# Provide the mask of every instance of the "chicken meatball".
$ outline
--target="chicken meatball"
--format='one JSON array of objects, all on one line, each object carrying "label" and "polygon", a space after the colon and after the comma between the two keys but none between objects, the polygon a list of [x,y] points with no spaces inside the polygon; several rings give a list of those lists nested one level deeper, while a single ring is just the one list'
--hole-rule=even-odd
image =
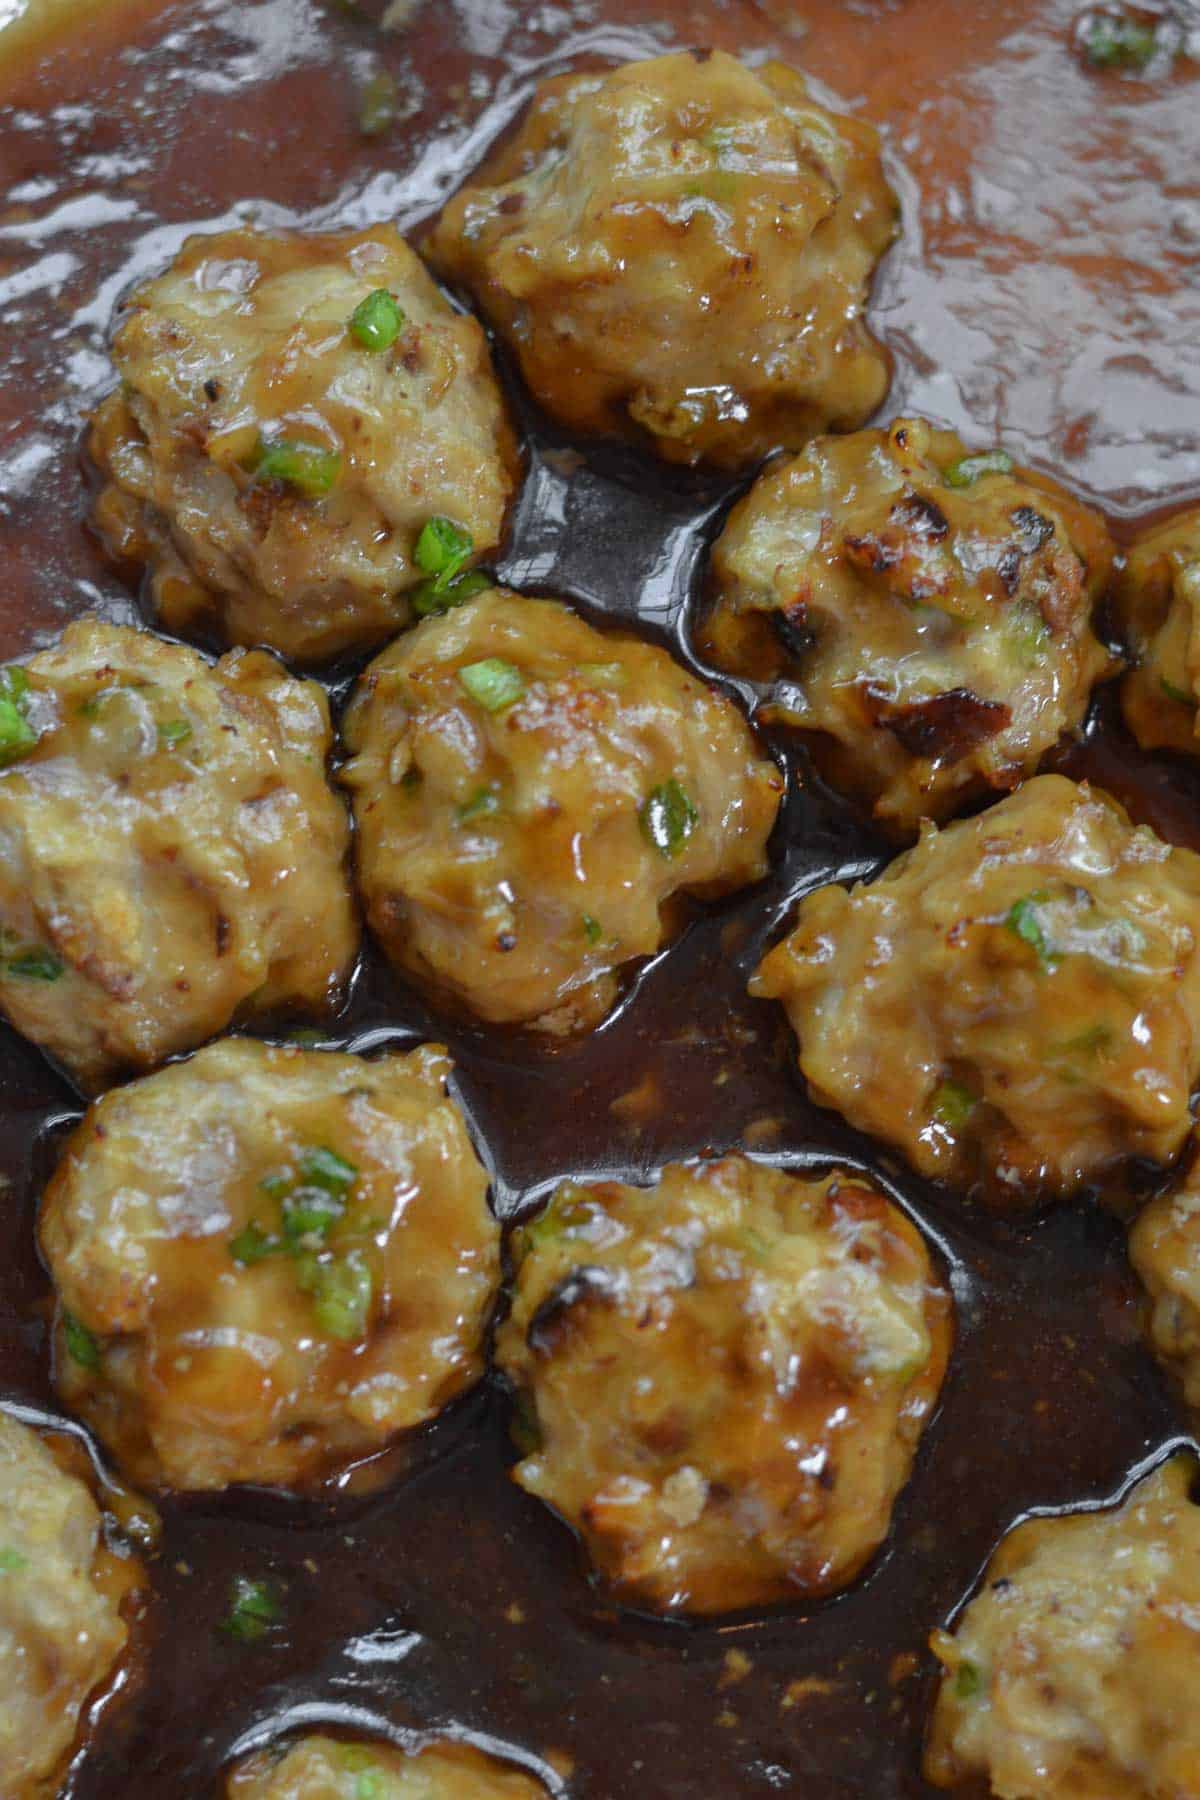
[{"label": "chicken meatball", "polygon": [[331,738],[327,702],[317,685],[292,679],[267,653],[232,653],[212,667],[196,651],[88,618],[69,627],[58,646],[0,672],[0,1010],[90,1091],[127,1069],[144,1069],[224,1028],[234,1016],[296,1005],[325,1009],[333,1001],[356,953],[358,935],[344,868],[350,830],[343,808],[327,784],[324,765]]},{"label": "chicken meatball", "polygon": [[1182,1453],[1139,1482],[1118,1508],[1028,1521],[1009,1533],[989,1564],[980,1592],[961,1617],[954,1634],[935,1632],[932,1645],[944,1669],[926,1750],[925,1774],[936,1787],[952,1787],[984,1776],[1000,1800],[1183,1800],[1200,1792],[1200,1514],[1188,1496],[1199,1472],[1195,1457]]},{"label": "chicken meatball", "polygon": [[593,1023],[613,1004],[618,966],[656,951],[672,929],[672,896],[721,894],[759,878],[783,786],[777,766],[763,758],[737,709],[682,669],[666,652],[629,636],[601,634],[560,604],[494,590],[401,638],[371,665],[346,718],[343,737],[354,757],[343,771],[357,816],[359,873],[371,923],[395,963],[419,982],[490,1022],[534,1021],[552,1030]]},{"label": "chicken meatball", "polygon": [[952,1328],[950,1306],[917,1229],[863,1176],[798,1177],[736,1155],[712,1163],[668,1166],[654,1188],[566,1183],[539,1217],[517,1233],[514,1306],[498,1337],[497,1358],[518,1393],[517,1434],[525,1453],[514,1478],[580,1532],[594,1566],[628,1603],[653,1610],[710,1614],[830,1593],[851,1581],[881,1543],[945,1373]]},{"label": "chicken meatball", "polygon": [[226,1800],[545,1800],[546,1787],[523,1771],[461,1743],[443,1739],[411,1752],[383,1742],[335,1740],[321,1735],[312,1735],[255,1753],[240,1763],[227,1780]]},{"label": "chicken meatball", "polygon": [[1146,827],[1136,829],[1111,797],[1058,776],[1041,776],[981,815],[938,830],[927,825],[919,842],[870,884],[824,886],[801,902],[792,933],[766,956],[750,986],[754,994],[782,1001],[799,1042],[799,1063],[816,1100],[901,1150],[920,1174],[973,1185],[1000,1204],[1065,1194],[1134,1156],[1165,1163],[1179,1151],[1190,1127],[1189,1097],[1200,1072],[1200,857],[1163,843]]},{"label": "chicken meatball", "polygon": [[516,452],[482,330],[475,320],[453,310],[393,226],[321,236],[239,230],[189,238],[166,274],[135,291],[115,338],[113,355],[123,384],[95,413],[90,448],[106,482],[94,514],[100,533],[118,560],[147,565],[158,614],[172,631],[213,628],[231,644],[264,644],[306,661],[377,643],[439,599],[472,559],[497,546],[517,472]]},{"label": "chicken meatball", "polygon": [[7,1800],[44,1800],[56,1793],[90,1698],[112,1677],[127,1647],[128,1629],[123,1614],[124,1603],[142,1580],[137,1560],[109,1548],[102,1533],[102,1516],[84,1480],[71,1470],[69,1454],[57,1454],[57,1440],[41,1436],[0,1411],[0,1790]]},{"label": "chicken meatball", "polygon": [[890,377],[890,358],[865,327],[864,314],[872,271],[897,230],[897,202],[884,177],[874,128],[814,103],[801,76],[778,62],[752,71],[728,54],[697,51],[544,81],[520,129],[446,208],[430,242],[432,257],[447,276],[469,290],[512,348],[535,398],[556,418],[580,433],[631,436],[671,462],[745,466],[778,446],[797,448],[818,432],[861,425],[885,397]]},{"label": "chicken meatball", "polygon": [[871,805],[882,823],[910,835],[922,817],[943,819],[985,790],[1015,788],[1063,734],[1082,724],[1093,685],[1115,666],[1091,629],[1091,612],[1112,567],[1112,547],[1102,519],[1035,476],[1018,473],[1003,451],[969,454],[958,436],[916,420],[898,420],[891,428],[817,440],[798,457],[765,473],[735,509],[713,553],[714,604],[704,630],[705,650],[722,669],[777,684],[773,713],[808,733],[831,779]]},{"label": "chicken meatball", "polygon": [[1126,722],[1144,749],[1169,749],[1200,755],[1200,559],[1200,508],[1195,508],[1141,536],[1130,552],[1114,589],[1114,609],[1138,664],[1123,682],[1122,701]]},{"label": "chicken meatball", "polygon": [[1141,1213],[1129,1237],[1130,1258],[1148,1293],[1150,1304],[1148,1323],[1151,1346],[1164,1367],[1177,1378],[1188,1406],[1200,1417],[1200,1165],[1193,1157],[1192,1166],[1172,1190],[1154,1199]]},{"label": "chicken meatball", "polygon": [[499,1277],[498,1230],[487,1205],[487,1180],[446,1084],[451,1064],[440,1046],[373,1059],[230,1039],[107,1096],[91,1108],[71,1138],[43,1199],[39,1240],[58,1294],[54,1375],[61,1395],[141,1484],[207,1491],[233,1482],[303,1488],[427,1420],[480,1377],[486,1327]]}]

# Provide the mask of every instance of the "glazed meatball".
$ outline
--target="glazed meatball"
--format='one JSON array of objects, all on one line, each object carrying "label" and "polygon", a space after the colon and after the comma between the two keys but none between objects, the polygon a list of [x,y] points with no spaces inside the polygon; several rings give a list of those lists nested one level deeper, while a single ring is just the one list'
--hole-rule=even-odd
[{"label": "glazed meatball", "polygon": [[777,768],[761,756],[739,712],[657,649],[634,638],[598,632],[560,604],[494,590],[403,637],[371,665],[345,721],[344,738],[354,757],[343,772],[357,816],[359,872],[371,923],[395,963],[415,979],[489,1022],[534,1021],[552,1030],[593,1023],[611,1007],[619,965],[656,951],[672,929],[673,896],[725,893],[760,877],[783,783]]},{"label": "glazed meatball", "polygon": [[752,993],[782,1001],[799,1042],[799,1062],[815,1099],[902,1151],[920,1174],[980,1187],[990,1200],[1004,1204],[1065,1194],[1134,1156],[1165,1162],[1179,1152],[1189,1128],[1189,1097],[1200,1071],[1200,858],[1137,828],[1111,797],[1058,776],[1041,776],[983,814],[938,831],[928,825],[919,843],[870,884],[824,887],[802,901],[791,934],[767,955],[751,985]]},{"label": "glazed meatball", "polygon": [[516,1236],[517,1271],[512,1313],[498,1335],[497,1359],[518,1392],[517,1434],[525,1452],[514,1478],[580,1532],[593,1563],[628,1603],[653,1610],[710,1614],[830,1593],[851,1581],[882,1541],[945,1372],[951,1333],[950,1307],[918,1231],[866,1178],[836,1173],[822,1179],[796,1177],[738,1155],[712,1163],[667,1167],[655,1188],[566,1183],[539,1217]]},{"label": "glazed meatball", "polygon": [[1147,749],[1171,749],[1199,755],[1197,707],[1200,703],[1200,508],[1196,508],[1143,535],[1131,549],[1114,589],[1115,612],[1138,663],[1123,682],[1122,699],[1126,721],[1139,743]]},{"label": "glazed meatball", "polygon": [[476,321],[453,311],[393,226],[322,236],[240,230],[189,238],[167,273],[134,293],[112,350],[122,384],[94,416],[91,452],[106,480],[94,515],[102,536],[119,560],[147,565],[160,617],[175,632],[211,626],[231,644],[264,644],[306,661],[380,642],[444,592],[446,579],[498,544],[517,471],[515,449],[482,331]]},{"label": "glazed meatball", "polygon": [[303,1488],[433,1416],[481,1375],[485,1329],[499,1278],[498,1231],[487,1204],[487,1180],[446,1084],[451,1064],[440,1046],[373,1059],[230,1039],[107,1096],[91,1108],[71,1138],[43,1198],[40,1243],[58,1294],[55,1371],[59,1392],[139,1482],[185,1490],[217,1489],[232,1482]]},{"label": "glazed meatball", "polygon": [[7,1800],[44,1800],[56,1793],[90,1697],[113,1676],[127,1646],[128,1631],[121,1609],[142,1578],[137,1560],[111,1551],[102,1536],[102,1516],[84,1480],[71,1471],[69,1454],[58,1454],[58,1440],[41,1436],[0,1411],[0,1790]]},{"label": "glazed meatball", "polygon": [[887,826],[911,835],[921,817],[944,819],[986,789],[1013,789],[1060,737],[1083,722],[1093,685],[1114,666],[1090,627],[1092,610],[1111,569],[1112,548],[1102,520],[1037,477],[1017,472],[1004,452],[968,454],[960,438],[916,420],[898,420],[891,428],[817,440],[798,457],[765,473],[735,509],[713,553],[714,604],[704,631],[705,650],[722,669],[776,684],[774,715],[812,735],[815,752],[833,781],[866,801]]},{"label": "glazed meatball", "polygon": [[317,685],[292,679],[267,653],[233,653],[212,667],[195,651],[89,618],[70,626],[57,647],[0,672],[0,1009],[93,1092],[121,1070],[144,1069],[224,1028],[234,1016],[296,1005],[325,1009],[335,997],[357,949],[357,931],[344,870],[349,834],[345,811],[326,783],[324,764],[331,738],[327,702]]},{"label": "glazed meatball", "polygon": [[939,1788],[985,1777],[1000,1800],[1184,1800],[1200,1792],[1200,1514],[1188,1497],[1198,1471],[1194,1456],[1178,1455],[1136,1485],[1123,1504],[1110,1510],[1028,1521],[1009,1533],[990,1562],[980,1592],[963,1614],[953,1635],[937,1632],[932,1645],[944,1668],[927,1746],[925,1774]]},{"label": "glazed meatball", "polygon": [[889,357],[867,330],[863,317],[872,270],[897,231],[897,201],[884,178],[874,128],[815,104],[801,76],[777,62],[752,71],[725,53],[692,52],[544,81],[519,131],[446,208],[431,241],[431,256],[447,276],[470,291],[513,350],[536,400],[573,431],[633,437],[671,462],[744,466],[780,445],[797,448],[818,432],[860,426],[882,401],[890,381]]},{"label": "glazed meatball", "polygon": [[545,1800],[546,1788],[526,1773],[462,1743],[440,1740],[411,1753],[381,1742],[337,1740],[315,1734],[250,1756],[231,1773],[226,1790],[227,1800]]},{"label": "glazed meatball", "polygon": [[1178,1378],[1185,1400],[1194,1413],[1200,1415],[1200,1165],[1193,1156],[1191,1168],[1172,1190],[1157,1197],[1142,1211],[1129,1237],[1130,1258],[1148,1293],[1150,1304],[1148,1324],[1151,1347],[1166,1369]]}]

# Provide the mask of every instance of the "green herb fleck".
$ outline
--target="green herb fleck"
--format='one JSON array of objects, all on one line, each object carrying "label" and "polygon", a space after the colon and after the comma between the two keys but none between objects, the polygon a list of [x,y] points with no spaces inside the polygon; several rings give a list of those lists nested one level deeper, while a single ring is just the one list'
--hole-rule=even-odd
[{"label": "green herb fleck", "polygon": [[92,1332],[71,1313],[64,1310],[62,1320],[65,1344],[70,1358],[81,1367],[96,1372],[101,1366],[101,1352],[99,1342]]},{"label": "green herb fleck", "polygon": [[65,971],[65,965],[57,955],[45,947],[33,946],[8,957],[4,965],[11,975],[25,979],[54,982],[60,979]]},{"label": "green herb fleck", "polygon": [[281,482],[308,498],[317,498],[328,494],[336,484],[341,473],[342,459],[339,452],[297,440],[277,439],[270,441],[260,440],[252,471],[257,479]]},{"label": "green herb fleck", "polygon": [[370,138],[382,135],[393,123],[397,114],[398,91],[396,81],[388,71],[380,69],[361,88],[358,123],[361,134]]},{"label": "green herb fleck", "polygon": [[933,1094],[931,1104],[931,1118],[949,1131],[957,1131],[965,1125],[978,1102],[976,1096],[964,1085],[952,1080],[947,1080],[941,1084]]},{"label": "green herb fleck", "polygon": [[28,1567],[28,1558],[22,1553],[12,1548],[0,1548],[0,1572],[5,1574],[19,1572]]},{"label": "green herb fleck", "polygon": [[358,1179],[359,1173],[358,1167],[327,1147],[313,1147],[304,1151],[299,1158],[299,1170],[303,1180],[332,1194],[345,1195]]},{"label": "green herb fleck", "polygon": [[1154,57],[1159,43],[1156,27],[1125,17],[1102,13],[1092,20],[1082,41],[1087,61],[1094,67],[1102,69],[1144,69]]},{"label": "green herb fleck", "polygon": [[972,1662],[964,1660],[959,1665],[955,1675],[954,1686],[955,1696],[962,1700],[969,1700],[977,1696],[982,1687],[982,1674],[977,1665]]},{"label": "green herb fleck", "polygon": [[473,540],[471,533],[444,515],[435,515],[426,521],[415,543],[413,555],[417,567],[426,575],[445,580],[451,578],[459,572],[472,554]]},{"label": "green herb fleck", "polygon": [[584,914],[582,921],[583,932],[587,943],[591,946],[598,944],[602,937],[603,933],[601,925],[595,918],[588,914]]},{"label": "green herb fleck", "polygon": [[678,856],[699,822],[699,815],[688,795],[676,779],[672,779],[653,789],[640,810],[639,816],[644,836],[663,856],[673,860]]},{"label": "green herb fleck", "polygon": [[318,1262],[312,1287],[315,1317],[319,1328],[325,1335],[344,1342],[358,1341],[365,1335],[373,1293],[373,1278],[369,1266],[360,1254],[354,1251],[334,1261]]},{"label": "green herb fleck", "polygon": [[1038,907],[1048,899],[1046,892],[1038,892],[1023,897],[1012,906],[1004,921],[1005,927],[1035,951],[1042,968],[1052,967],[1055,956],[1048,945],[1038,914]]},{"label": "green herb fleck", "polygon": [[1010,475],[1014,468],[1013,459],[1004,450],[997,449],[967,456],[950,465],[944,472],[944,480],[951,488],[962,489],[969,488],[982,478],[992,474]]},{"label": "green herb fleck", "polygon": [[281,1248],[279,1240],[269,1235],[256,1223],[252,1221],[228,1243],[229,1252],[234,1261],[243,1266],[251,1266],[278,1252]]},{"label": "green herb fleck", "polygon": [[9,665],[0,670],[0,767],[7,766],[21,758],[36,745],[39,736],[25,717],[29,691],[29,681],[24,669],[16,665]]},{"label": "green herb fleck", "polygon": [[498,713],[516,704],[525,694],[524,674],[514,665],[500,658],[488,658],[460,668],[458,675],[460,683],[469,696],[490,713]]},{"label": "green herb fleck", "polygon": [[492,579],[481,571],[474,570],[465,572],[447,581],[431,578],[424,581],[411,591],[409,597],[412,610],[417,617],[422,618],[443,614],[461,605],[468,599],[494,585]]},{"label": "green herb fleck", "polygon": [[282,1214],[284,1234],[289,1244],[298,1244],[303,1239],[317,1237],[324,1240],[336,1222],[343,1216],[345,1209],[343,1200],[337,1195],[316,1187],[301,1187],[282,1201]]},{"label": "green herb fleck", "polygon": [[1160,677],[1160,687],[1164,694],[1172,701],[1195,709],[1196,704],[1195,695],[1174,684],[1165,677]]},{"label": "green herb fleck", "polygon": [[382,288],[375,290],[359,303],[352,314],[349,323],[349,330],[363,348],[373,352],[381,352],[390,349],[406,323],[405,314],[389,290]]},{"label": "green herb fleck", "polygon": [[495,814],[500,808],[501,803],[499,793],[495,788],[485,787],[476,791],[469,800],[458,807],[456,816],[459,824],[467,824],[479,818]]},{"label": "green herb fleck", "polygon": [[192,726],[188,721],[180,719],[165,722],[159,726],[158,733],[160,743],[169,748],[176,747],[189,739],[192,734]]},{"label": "green herb fleck", "polygon": [[603,663],[592,662],[579,664],[579,672],[591,685],[619,688],[624,686],[626,681],[626,671],[623,665],[617,662]]},{"label": "green herb fleck", "polygon": [[261,1641],[281,1619],[282,1609],[278,1594],[269,1582],[237,1576],[232,1585],[229,1610],[222,1627],[225,1634],[239,1642],[250,1643]]}]

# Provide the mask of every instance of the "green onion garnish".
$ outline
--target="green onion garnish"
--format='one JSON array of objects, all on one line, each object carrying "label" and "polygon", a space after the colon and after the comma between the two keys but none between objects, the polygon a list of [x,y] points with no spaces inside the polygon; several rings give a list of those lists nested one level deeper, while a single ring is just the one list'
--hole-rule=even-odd
[{"label": "green onion garnish", "polygon": [[73,1361],[89,1371],[99,1370],[101,1363],[101,1352],[99,1342],[92,1332],[71,1313],[64,1310],[62,1320],[65,1344],[69,1355]]},{"label": "green onion garnish", "polygon": [[278,1595],[272,1584],[238,1575],[232,1585],[229,1611],[222,1627],[225,1634],[240,1642],[251,1643],[262,1640],[283,1615]]},{"label": "green onion garnish", "polygon": [[390,348],[406,323],[405,314],[388,289],[381,288],[374,291],[358,304],[349,320],[349,330],[362,347],[373,352],[381,352]]},{"label": "green onion garnish", "polygon": [[317,498],[328,494],[336,484],[341,471],[342,459],[339,452],[295,440],[277,439],[269,442],[261,440],[252,470],[257,478],[281,482],[308,498]]},{"label": "green onion garnish", "polygon": [[359,1253],[353,1251],[342,1258],[317,1264],[311,1289],[317,1326],[325,1335],[344,1342],[357,1341],[365,1335],[373,1293],[373,1280],[370,1267]]},{"label": "green onion garnish", "polygon": [[65,974],[65,965],[57,955],[45,947],[34,946],[5,958],[4,966],[9,974],[23,979],[55,982]]},{"label": "green onion garnish", "polygon": [[524,676],[516,666],[499,658],[488,658],[461,668],[458,673],[460,683],[469,696],[491,713],[498,713],[517,703],[525,693]]},{"label": "green onion garnish", "polygon": [[672,778],[653,790],[641,807],[639,816],[643,832],[650,843],[665,857],[673,859],[678,856],[699,822],[699,815],[687,794],[676,779]]},{"label": "green onion garnish", "polygon": [[957,489],[965,489],[975,484],[979,479],[992,474],[1010,475],[1014,468],[1013,458],[1002,450],[995,450],[966,456],[953,464],[944,471],[944,479],[947,485]]}]

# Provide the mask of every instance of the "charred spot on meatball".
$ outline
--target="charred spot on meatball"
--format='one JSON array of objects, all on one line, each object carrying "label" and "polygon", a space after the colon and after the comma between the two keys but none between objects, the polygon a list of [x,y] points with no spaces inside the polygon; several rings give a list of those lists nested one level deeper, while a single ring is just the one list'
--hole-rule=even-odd
[{"label": "charred spot on meatball", "polygon": [[446,1085],[451,1063],[439,1046],[375,1059],[228,1038],[93,1105],[68,1143],[41,1205],[39,1240],[58,1295],[54,1372],[59,1392],[139,1483],[181,1490],[215,1490],[236,1482],[305,1490],[431,1418],[482,1374],[485,1333],[499,1278],[498,1229],[487,1205],[487,1179]]},{"label": "charred spot on meatball", "polygon": [[1190,1128],[1189,1100],[1200,1071],[1200,856],[1162,843],[1149,828],[1135,828],[1115,800],[1058,776],[1041,776],[976,818],[926,833],[877,879],[852,888],[828,885],[802,900],[789,935],[766,956],[750,986],[753,993],[782,1002],[798,1041],[799,1064],[815,1099],[902,1152],[919,1173],[980,1192],[997,1207],[1021,1206],[1105,1181],[1133,1158],[1166,1165],[1179,1153]]},{"label": "charred spot on meatball", "polygon": [[882,1542],[946,1368],[952,1327],[950,1306],[917,1230],[866,1178],[842,1174],[805,1179],[733,1155],[714,1163],[670,1166],[653,1188],[567,1183],[516,1235],[513,1309],[498,1335],[497,1358],[517,1396],[518,1482],[579,1531],[592,1563],[624,1602],[651,1611],[714,1614],[830,1593],[850,1582]]},{"label": "charred spot on meatball", "polygon": [[357,948],[358,933],[345,874],[350,824],[324,773],[331,733],[327,700],[316,684],[293,679],[266,653],[232,653],[213,666],[193,650],[89,618],[70,626],[57,646],[0,672],[0,1009],[90,1092],[124,1071],[146,1069],[242,1019],[293,1006],[326,1012],[340,993]]},{"label": "charred spot on meatball", "polygon": [[543,1783],[517,1767],[464,1743],[439,1739],[411,1751],[380,1740],[339,1739],[313,1733],[257,1752],[242,1760],[228,1776],[225,1800],[369,1800],[546,1800],[547,1791]]},{"label": "charred spot on meatball", "polygon": [[[515,444],[480,326],[448,305],[420,261],[391,225],[360,232],[318,235],[242,229],[188,239],[166,274],[135,292],[112,345],[122,387],[98,408],[91,432],[91,452],[106,481],[94,514],[101,536],[119,562],[149,567],[154,601],[164,624],[176,631],[213,630],[230,644],[263,644],[306,662],[378,643],[469,580],[469,563],[497,547],[518,472]],[[430,530],[453,533],[460,548],[454,571],[429,564]]]},{"label": "charred spot on meatball", "polygon": [[1200,506],[1142,534],[1132,545],[1114,586],[1114,611],[1136,664],[1122,683],[1122,703],[1126,723],[1143,749],[1171,749],[1193,756],[1199,754],[1200,654]]},{"label": "charred spot on meatball", "polygon": [[898,205],[885,179],[873,127],[817,105],[800,75],[778,62],[752,69],[716,50],[700,66],[687,52],[543,82],[520,128],[446,208],[429,243],[435,264],[472,295],[515,353],[533,395],[552,415],[578,433],[633,438],[670,462],[746,466],[777,447],[797,448],[818,432],[859,426],[883,399],[890,379],[890,359],[866,328],[865,316],[870,276],[897,229]]},{"label": "charred spot on meatball", "polygon": [[621,966],[657,951],[674,930],[672,907],[682,893],[706,899],[759,879],[783,784],[731,701],[706,688],[664,651],[626,635],[599,632],[559,603],[492,590],[405,635],[368,668],[346,718],[343,735],[352,757],[341,774],[352,795],[358,827],[359,874],[371,924],[395,965],[439,998],[482,1019],[562,1031],[595,1024],[614,1003]]},{"label": "charred spot on meatball", "polygon": [[[766,472],[734,509],[713,553],[710,606],[701,627],[701,648],[721,669],[768,684],[782,682],[767,715],[804,732],[823,771],[899,837],[912,837],[921,818],[945,819],[989,791],[1014,788],[1063,737],[1082,726],[1094,686],[1116,666],[1093,631],[1092,614],[1112,566],[1113,550],[1103,520],[1040,477],[1016,470],[1004,453],[970,455],[956,435],[908,418],[890,428],[816,440],[799,456]],[[799,616],[803,634],[795,637],[786,622]]]},{"label": "charred spot on meatball", "polygon": [[1064,1800],[1065,1796],[1136,1800],[1192,1793],[1200,1761],[1200,1728],[1193,1700],[1200,1649],[1200,1511],[1188,1497],[1200,1467],[1191,1453],[1176,1455],[1137,1483],[1119,1507],[1027,1521],[1010,1532],[992,1558],[980,1589],[951,1631],[934,1632],[931,1644],[943,1670],[926,1746],[924,1774],[938,1788],[988,1783],[990,1793],[1032,1800]]}]

